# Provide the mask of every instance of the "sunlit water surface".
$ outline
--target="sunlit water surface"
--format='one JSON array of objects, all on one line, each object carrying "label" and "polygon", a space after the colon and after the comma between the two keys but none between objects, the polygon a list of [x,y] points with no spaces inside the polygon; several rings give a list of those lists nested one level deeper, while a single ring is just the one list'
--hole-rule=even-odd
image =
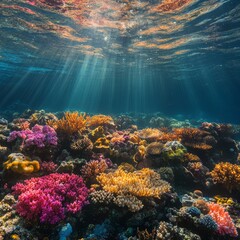
[{"label": "sunlit water surface", "polygon": [[28,108],[44,108],[50,111],[72,109],[90,112],[117,113],[129,111],[146,112],[152,112],[159,111],[167,114],[176,115],[181,114],[187,117],[237,122],[240,116],[239,106],[240,102],[240,3],[236,0],[153,0],[149,1],[127,0],[118,1],[111,0],[0,0],[0,91],[1,97],[0,106],[2,110]]}]

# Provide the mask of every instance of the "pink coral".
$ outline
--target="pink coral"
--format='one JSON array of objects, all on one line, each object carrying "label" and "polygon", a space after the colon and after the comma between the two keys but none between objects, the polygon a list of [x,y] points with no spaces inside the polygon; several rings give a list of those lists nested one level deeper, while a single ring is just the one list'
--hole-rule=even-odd
[{"label": "pink coral", "polygon": [[209,214],[217,224],[218,226],[218,233],[221,235],[228,235],[233,237],[237,237],[238,235],[236,228],[229,214],[221,205],[213,203],[209,203],[208,205],[209,209],[210,209]]},{"label": "pink coral", "polygon": [[17,212],[23,217],[31,221],[41,220],[39,222],[54,224],[64,219],[67,212],[74,213],[80,211],[87,202],[88,190],[83,182],[82,178],[76,175],[54,173],[49,175],[37,178],[32,178],[23,182],[25,183],[17,183],[13,188],[14,194],[19,195],[18,200],[16,207]]}]

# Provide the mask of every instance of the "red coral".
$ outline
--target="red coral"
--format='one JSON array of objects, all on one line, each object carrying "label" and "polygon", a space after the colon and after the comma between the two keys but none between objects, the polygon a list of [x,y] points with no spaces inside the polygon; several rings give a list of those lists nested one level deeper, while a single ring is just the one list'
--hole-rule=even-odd
[{"label": "red coral", "polygon": [[83,182],[82,178],[76,175],[54,173],[49,175],[37,178],[32,178],[23,182],[25,183],[18,183],[12,188],[15,194],[19,195],[18,200],[16,207],[18,213],[23,217],[31,221],[35,221],[40,220],[40,222],[54,224],[64,219],[67,212],[75,213],[81,210],[83,206],[87,203],[88,190]]}]

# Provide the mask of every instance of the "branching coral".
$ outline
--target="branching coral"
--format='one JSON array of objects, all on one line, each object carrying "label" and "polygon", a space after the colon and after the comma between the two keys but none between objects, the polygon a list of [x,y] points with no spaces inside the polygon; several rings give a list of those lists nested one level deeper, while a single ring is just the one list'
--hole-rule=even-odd
[{"label": "branching coral", "polygon": [[77,152],[88,154],[92,153],[93,145],[92,141],[88,138],[88,137],[84,136],[81,138],[76,139],[78,140],[73,141],[71,145],[70,146],[71,149]]},{"label": "branching coral", "polygon": [[210,173],[215,183],[218,183],[222,185],[231,192],[234,189],[238,189],[236,190],[240,191],[240,166],[235,164],[233,164],[226,162],[222,162],[220,163],[215,165],[215,167],[211,173]]},{"label": "branching coral", "polygon": [[197,128],[175,128],[173,132],[180,137],[181,141],[183,145],[192,149],[198,150],[202,150],[204,151],[212,149],[213,146],[215,142],[215,139],[209,135],[211,134],[206,131],[204,131]]},{"label": "branching coral", "polygon": [[143,206],[141,200],[137,197],[150,197],[161,198],[162,195],[168,192],[170,192],[171,188],[170,184],[160,179],[160,175],[150,169],[146,168],[138,171],[130,172],[125,172],[123,169],[119,168],[114,172],[100,174],[97,178],[97,180],[105,191],[106,191],[115,195],[114,202],[119,206],[127,206],[130,211],[136,211],[140,210]]},{"label": "branching coral", "polygon": [[86,181],[92,180],[96,179],[94,178],[101,173],[103,173],[108,167],[107,163],[106,163],[105,159],[103,159],[99,161],[97,160],[92,160],[88,162],[82,167],[81,172],[81,173],[83,177]]},{"label": "branching coral", "polygon": [[71,135],[75,133],[78,133],[78,131],[81,131],[85,129],[86,125],[87,118],[85,114],[80,114],[77,112],[66,112],[63,118],[57,121],[49,121],[48,124],[54,127],[59,132],[65,134]]},{"label": "branching coral", "polygon": [[209,203],[208,205],[209,209],[210,209],[209,214],[217,224],[218,226],[218,230],[217,230],[220,235],[228,235],[233,237],[237,237],[238,235],[236,228],[229,214],[221,205],[213,203]]},{"label": "branching coral", "polygon": [[83,206],[87,203],[88,190],[83,182],[82,178],[76,175],[54,173],[49,175],[37,178],[32,178],[23,182],[25,183],[17,183],[12,189],[14,190],[14,194],[19,195],[18,200],[16,207],[18,213],[23,217],[31,221],[39,221],[43,223],[47,223],[54,224],[64,219],[67,212],[71,213],[75,213],[81,210]]},{"label": "branching coral", "polygon": [[88,116],[87,121],[86,123],[87,127],[94,128],[98,127],[99,126],[114,126],[114,122],[111,116],[101,115],[95,115],[91,117],[89,117]]},{"label": "branching coral", "polygon": [[165,193],[170,191],[171,187],[167,182],[160,179],[160,175],[150,169],[146,168],[141,170],[133,172],[126,172],[121,169],[117,169],[115,172],[105,173],[100,174],[97,178],[97,181],[102,185],[103,189],[109,192],[120,194],[125,194],[129,193],[135,196],[142,197],[154,197],[159,198]]},{"label": "branching coral", "polygon": [[3,166],[5,170],[9,170],[22,174],[27,174],[39,171],[40,170],[40,166],[39,162],[35,160],[31,160],[25,157],[23,154],[19,153],[13,153],[9,155],[7,161],[3,163]]}]

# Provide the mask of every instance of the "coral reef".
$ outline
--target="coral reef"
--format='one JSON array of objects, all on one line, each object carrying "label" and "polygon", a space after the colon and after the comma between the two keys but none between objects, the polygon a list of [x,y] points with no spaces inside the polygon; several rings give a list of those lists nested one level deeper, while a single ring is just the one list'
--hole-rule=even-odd
[{"label": "coral reef", "polygon": [[44,111],[27,110],[23,113],[4,113],[5,119],[0,117],[0,156],[2,163],[0,170],[0,239],[81,239],[158,240],[156,239],[191,240],[209,239],[214,240],[238,239],[240,229],[240,206],[239,202],[240,180],[240,168],[236,158],[240,155],[239,140],[239,126],[188,120],[178,120],[167,117],[160,113],[152,114],[144,114],[132,113],[112,116],[84,114],[77,112],[68,112],[48,113]]}]

